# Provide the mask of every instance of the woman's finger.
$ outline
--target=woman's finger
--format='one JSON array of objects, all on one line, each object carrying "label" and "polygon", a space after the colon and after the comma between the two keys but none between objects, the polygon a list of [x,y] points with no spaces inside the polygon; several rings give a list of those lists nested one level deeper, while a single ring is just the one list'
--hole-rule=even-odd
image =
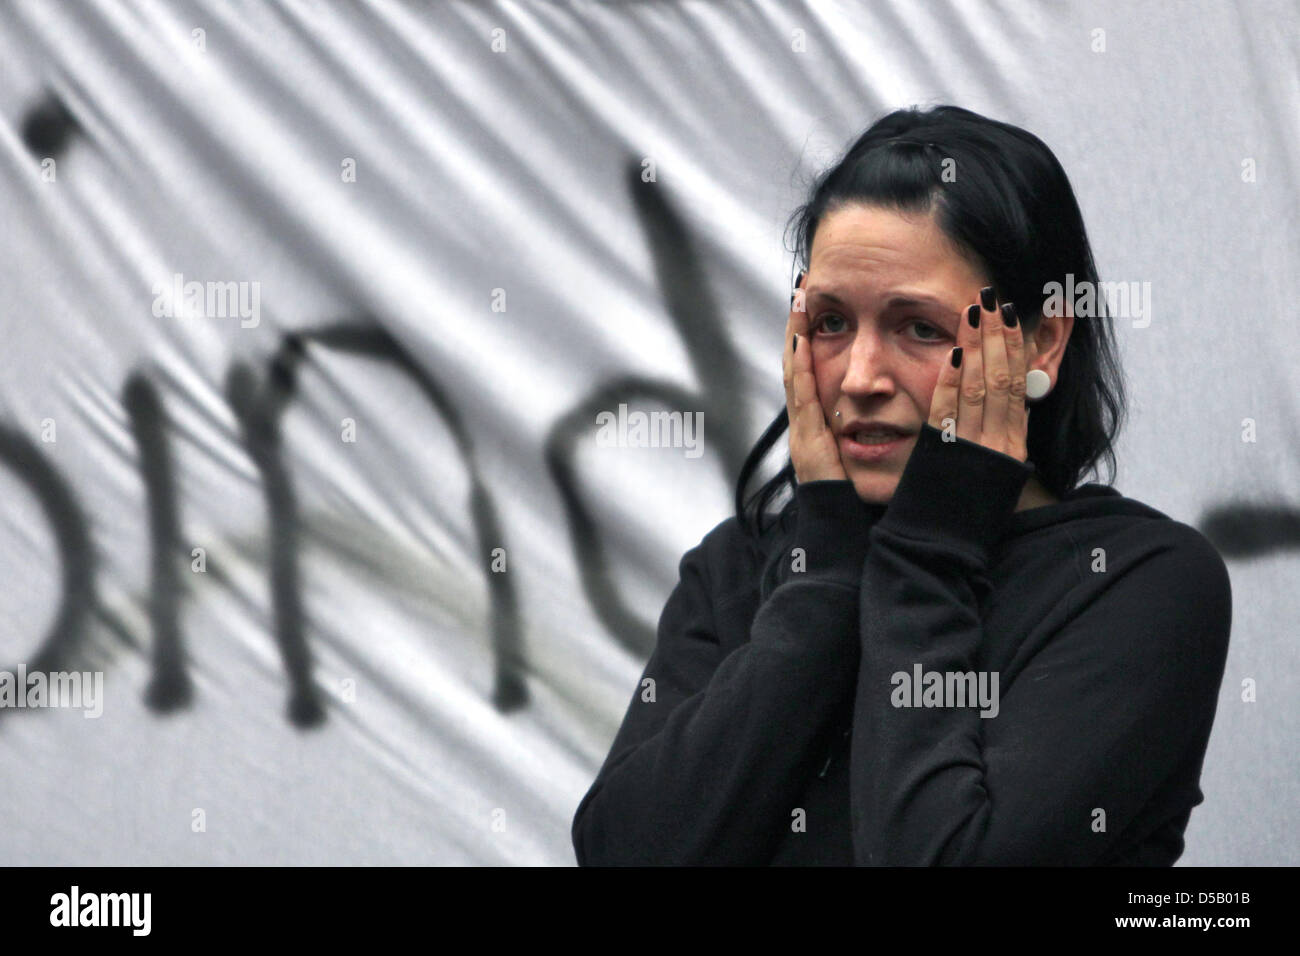
[{"label": "woman's finger", "polygon": [[791,432],[805,449],[812,447],[816,431],[812,426],[816,424],[810,417],[810,405],[817,405],[819,421],[825,422],[821,414],[811,362],[811,343],[808,331],[809,324],[807,312],[803,307],[803,297],[796,292],[796,299],[791,308],[790,323],[792,338],[791,356],[788,375],[788,411]]},{"label": "woman's finger", "polygon": [[793,325],[793,312],[786,321],[784,345],[782,359],[782,371],[788,412],[793,413],[792,373]]},{"label": "woman's finger", "polygon": [[[942,367],[933,393],[928,424],[937,429],[955,435],[959,409],[959,392],[962,380],[963,346],[958,345],[949,352],[949,359]],[[964,315],[959,321],[964,324],[967,320]]]},{"label": "woman's finger", "polygon": [[1006,424],[1008,440],[1008,454],[1022,461],[1027,460],[1028,410],[1026,400],[1027,361],[1023,333],[1018,312],[1012,302],[1002,306],[1005,343],[1010,373],[1010,380]]},{"label": "woman's finger", "polygon": [[795,313],[795,333],[798,337],[798,346],[794,353],[792,368],[794,410],[805,434],[811,438],[816,435],[816,425],[825,426],[825,417],[819,401],[811,357],[811,341],[807,332],[808,323],[806,313]]},{"label": "woman's finger", "polygon": [[[795,418],[795,409],[793,379],[794,335],[806,335],[807,317],[803,307],[803,296],[795,294],[792,299],[785,330],[785,343],[783,353],[783,380],[785,387],[788,417],[792,426]],[[796,291],[802,285],[803,277],[801,273]]]},{"label": "woman's finger", "polygon": [[958,392],[957,437],[979,443],[983,428],[984,406],[986,386],[984,375],[983,329],[986,317],[997,307],[994,292],[990,286],[980,290],[980,302],[967,308],[966,321],[962,322],[958,334],[958,344],[963,347],[961,385]]},{"label": "woman's finger", "polygon": [[990,312],[982,312],[981,322],[984,377],[983,419],[979,442],[992,450],[1008,454],[1012,440],[1008,428],[1010,400],[1011,376],[1002,308],[997,308]]}]

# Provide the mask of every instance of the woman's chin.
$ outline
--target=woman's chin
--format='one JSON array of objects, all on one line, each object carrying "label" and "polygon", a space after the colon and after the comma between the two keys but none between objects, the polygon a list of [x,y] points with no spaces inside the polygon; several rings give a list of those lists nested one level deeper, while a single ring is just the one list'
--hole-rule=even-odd
[{"label": "woman's chin", "polygon": [[856,473],[848,472],[849,476],[859,497],[868,504],[876,504],[887,505],[893,496],[899,479],[899,475],[887,473],[864,474],[862,469],[855,469]]}]

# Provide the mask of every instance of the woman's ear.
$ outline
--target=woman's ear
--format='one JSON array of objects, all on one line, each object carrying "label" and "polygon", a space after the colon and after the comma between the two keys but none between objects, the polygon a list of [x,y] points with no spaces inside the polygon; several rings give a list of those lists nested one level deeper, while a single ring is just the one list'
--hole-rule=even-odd
[{"label": "woman's ear", "polygon": [[1059,367],[1064,355],[1073,326],[1074,320],[1071,304],[1066,303],[1064,315],[1050,315],[1045,312],[1041,315],[1040,320],[1026,342],[1026,370],[1039,369],[1047,373],[1054,384],[1057,380]]}]

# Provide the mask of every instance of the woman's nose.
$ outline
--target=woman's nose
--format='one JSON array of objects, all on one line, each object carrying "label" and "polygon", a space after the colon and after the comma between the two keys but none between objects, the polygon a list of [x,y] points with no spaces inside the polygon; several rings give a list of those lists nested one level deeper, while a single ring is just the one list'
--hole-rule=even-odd
[{"label": "woman's nose", "polygon": [[890,391],[893,387],[893,372],[887,350],[876,333],[864,330],[859,333],[852,344],[848,358],[848,366],[840,387],[843,392],[864,394]]}]

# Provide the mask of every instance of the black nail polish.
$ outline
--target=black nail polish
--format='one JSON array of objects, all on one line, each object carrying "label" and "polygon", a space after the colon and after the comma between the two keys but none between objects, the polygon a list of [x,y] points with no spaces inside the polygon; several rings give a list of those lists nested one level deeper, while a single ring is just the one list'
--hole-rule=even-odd
[{"label": "black nail polish", "polygon": [[1004,322],[1007,328],[1015,328],[1018,323],[1018,315],[1013,303],[1004,303],[1001,308]]},{"label": "black nail polish", "polygon": [[962,347],[955,347],[952,353],[952,366],[955,368],[960,368],[962,357]]},{"label": "black nail polish", "polygon": [[979,328],[980,307],[976,304],[972,304],[968,307],[967,314],[967,318],[969,323],[972,328]]},{"label": "black nail polish", "polygon": [[980,290],[980,297],[982,306],[985,311],[994,311],[996,307],[996,298],[993,287],[986,287]]},{"label": "black nail polish", "polygon": [[798,336],[799,335],[795,334],[792,341],[792,351],[797,352],[797,348]]}]

